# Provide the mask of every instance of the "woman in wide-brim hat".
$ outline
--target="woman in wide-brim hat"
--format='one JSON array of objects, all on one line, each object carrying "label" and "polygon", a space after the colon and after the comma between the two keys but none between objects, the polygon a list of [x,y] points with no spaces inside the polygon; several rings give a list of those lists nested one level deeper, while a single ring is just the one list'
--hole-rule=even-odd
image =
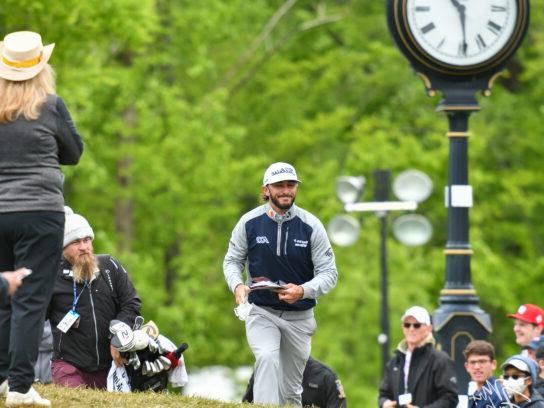
[{"label": "woman in wide-brim hat", "polygon": [[14,270],[21,267],[31,269],[32,273],[24,279],[23,285],[8,299],[0,299],[0,396],[6,396],[5,406],[27,405],[50,406],[50,401],[40,396],[33,388],[34,376],[33,362],[38,355],[38,345],[42,334],[46,310],[51,297],[54,281],[62,254],[64,220],[63,175],[60,168],[60,164],[77,164],[83,149],[82,141],[61,98],[55,94],[54,71],[48,62],[54,49],[54,44],[43,46],[41,36],[35,32],[24,31],[8,34],[0,44],[0,270]]}]

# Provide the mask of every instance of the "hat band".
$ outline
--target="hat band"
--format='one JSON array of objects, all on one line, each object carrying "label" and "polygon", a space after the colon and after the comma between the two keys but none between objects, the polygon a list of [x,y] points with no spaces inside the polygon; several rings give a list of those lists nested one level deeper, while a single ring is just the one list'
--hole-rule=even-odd
[{"label": "hat band", "polygon": [[41,53],[38,57],[24,61],[20,61],[16,62],[12,61],[9,60],[4,57],[2,59],[4,64],[16,68],[27,68],[32,67],[39,64],[42,59]]}]

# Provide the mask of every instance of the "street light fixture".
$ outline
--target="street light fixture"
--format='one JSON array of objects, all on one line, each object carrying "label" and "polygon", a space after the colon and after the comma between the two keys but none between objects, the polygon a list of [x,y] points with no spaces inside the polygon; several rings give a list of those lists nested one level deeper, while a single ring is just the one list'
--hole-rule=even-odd
[{"label": "street light fixture", "polygon": [[[381,296],[381,332],[377,338],[382,347],[382,370],[385,370],[385,365],[389,358],[389,336],[387,250],[387,216],[390,211],[412,211],[416,209],[418,203],[428,198],[432,191],[432,182],[426,174],[416,170],[408,170],[397,176],[393,184],[393,191],[400,201],[389,201],[389,188],[390,170],[375,170],[374,175],[374,202],[357,202],[363,193],[366,182],[364,177],[343,176],[338,178],[336,184],[337,195],[347,212],[375,212],[381,222],[380,247],[381,280],[380,284]],[[393,230],[397,239],[406,245],[412,246],[421,245],[427,242],[432,234],[432,227],[430,223],[425,217],[415,214],[400,216],[394,221]],[[349,246],[354,244],[358,238],[360,230],[360,222],[352,216],[343,214],[333,218],[328,225],[328,232],[332,242],[340,246]]]}]

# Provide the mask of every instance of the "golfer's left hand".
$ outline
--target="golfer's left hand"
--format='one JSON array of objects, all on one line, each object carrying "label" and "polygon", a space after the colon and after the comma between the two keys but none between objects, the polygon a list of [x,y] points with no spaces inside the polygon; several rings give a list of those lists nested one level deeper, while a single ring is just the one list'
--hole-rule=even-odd
[{"label": "golfer's left hand", "polygon": [[294,303],[302,298],[304,294],[304,290],[301,286],[290,283],[283,285],[287,288],[283,290],[277,290],[278,295],[279,299],[286,302],[290,304]]}]

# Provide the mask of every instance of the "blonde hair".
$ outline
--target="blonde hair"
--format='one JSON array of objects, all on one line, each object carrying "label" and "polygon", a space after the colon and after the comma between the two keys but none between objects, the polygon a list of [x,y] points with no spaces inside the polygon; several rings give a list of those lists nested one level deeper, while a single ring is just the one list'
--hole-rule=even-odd
[{"label": "blonde hair", "polygon": [[22,115],[28,120],[36,120],[40,114],[40,109],[42,105],[46,100],[48,94],[55,94],[55,73],[52,67],[47,63],[40,73],[31,79],[23,81],[12,81],[0,78],[0,124],[10,122],[15,120]]}]

